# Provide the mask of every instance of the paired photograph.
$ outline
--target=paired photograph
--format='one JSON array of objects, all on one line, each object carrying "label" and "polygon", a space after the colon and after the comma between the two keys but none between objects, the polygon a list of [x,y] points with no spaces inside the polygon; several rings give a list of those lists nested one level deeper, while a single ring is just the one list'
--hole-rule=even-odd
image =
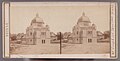
[{"label": "paired photograph", "polygon": [[[117,34],[116,27],[116,20],[117,22],[116,15],[116,3],[104,2],[77,2],[11,2],[9,3],[4,3],[4,8],[5,6],[4,13],[4,33],[4,37],[2,38],[8,37],[8,39],[4,39],[4,51],[5,55],[7,55],[11,58],[38,58],[71,58],[116,58],[117,56],[117,48],[116,50],[117,45],[116,32]],[[9,45],[7,45],[6,47],[7,41]]]}]

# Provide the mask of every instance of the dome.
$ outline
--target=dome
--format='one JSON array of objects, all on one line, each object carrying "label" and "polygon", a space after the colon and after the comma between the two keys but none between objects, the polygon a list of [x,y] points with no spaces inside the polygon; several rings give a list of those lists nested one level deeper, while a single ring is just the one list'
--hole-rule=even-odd
[{"label": "dome", "polygon": [[32,23],[43,23],[44,25],[43,19],[38,16],[40,15],[36,14],[36,16],[32,21]]},{"label": "dome", "polygon": [[83,12],[82,16],[78,19],[78,23],[81,22],[89,22],[90,24],[90,21],[88,17],[84,15],[86,14]]}]

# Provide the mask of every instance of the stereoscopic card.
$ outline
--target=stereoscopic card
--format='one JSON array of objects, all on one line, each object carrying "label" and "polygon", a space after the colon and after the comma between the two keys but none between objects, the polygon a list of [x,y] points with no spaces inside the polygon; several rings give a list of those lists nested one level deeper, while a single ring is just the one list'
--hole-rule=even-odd
[{"label": "stereoscopic card", "polygon": [[87,58],[112,59],[116,59],[118,55],[117,51],[118,49],[118,35],[117,27],[118,29],[117,23],[118,19],[117,18],[117,3],[115,2],[3,2],[2,7],[2,26],[3,56],[5,58]]}]

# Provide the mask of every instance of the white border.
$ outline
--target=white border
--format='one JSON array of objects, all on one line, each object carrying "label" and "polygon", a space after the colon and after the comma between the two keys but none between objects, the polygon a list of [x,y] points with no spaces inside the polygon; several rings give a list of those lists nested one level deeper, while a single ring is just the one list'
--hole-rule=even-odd
[{"label": "white border", "polygon": [[115,35],[116,31],[116,26],[115,28],[116,24],[116,15],[115,11],[116,13],[115,9],[116,11],[115,7],[116,9],[116,4],[115,3],[111,3],[111,54],[110,52],[111,56],[111,57],[115,57],[116,55],[116,44],[115,46],[116,42],[116,33]]},{"label": "white border", "polygon": [[9,40],[9,27],[10,29],[9,24],[10,22],[9,21],[10,17],[9,19],[9,3],[6,3],[5,5],[5,9],[4,12],[5,10],[4,18],[5,16],[4,21],[5,21],[4,24],[4,36],[5,36],[3,41],[5,45],[4,47],[5,51],[4,53],[5,57],[9,57],[9,43],[10,45]]},{"label": "white border", "polygon": [[[114,28],[111,28],[112,32],[111,30],[112,33],[110,34],[114,36],[111,36],[112,40],[111,43],[112,41],[111,48],[112,46],[111,51],[114,53],[107,54],[60,54],[62,55],[58,54],[45,54],[41,55],[43,54],[39,55],[10,55],[9,57],[9,37],[8,38],[9,35],[8,30],[6,32],[6,29],[10,29],[9,28],[9,25],[7,25],[7,28],[6,26],[4,31],[6,33],[3,35],[8,35],[8,36],[5,36],[5,41],[3,39],[3,42],[5,42],[5,47],[4,46],[5,50],[5,57],[16,58],[107,58],[105,59],[110,58],[111,58],[110,55],[111,54],[113,56],[117,55],[116,54],[115,47],[116,47],[115,42],[115,34],[116,36],[115,31],[116,33],[115,28],[115,17],[116,19],[115,14],[115,6],[116,8],[115,3],[112,3],[111,6],[113,6],[113,10],[110,11],[114,14],[111,15],[112,22],[111,20],[112,25],[110,26]],[[18,6],[16,7],[21,6],[19,7],[24,6],[80,6],[78,5],[82,6],[86,6],[101,5],[99,6],[104,5],[110,5],[110,2],[100,2],[102,3],[98,2],[88,2],[90,3],[86,2],[10,2],[10,7],[13,7]],[[8,23],[9,23],[9,18],[10,20],[9,15],[9,3],[6,3],[5,6],[5,24]]]},{"label": "white border", "polygon": [[97,58],[95,59],[100,58],[100,59],[107,58],[105,59],[110,58],[110,54],[44,54],[38,55],[34,54],[36,55],[32,54],[34,55],[11,55],[11,58]]},{"label": "white border", "polygon": [[20,5],[20,7],[27,6],[91,6],[98,5],[102,6],[106,5],[110,5],[110,2],[88,2],[90,3],[86,2],[10,2],[11,4],[11,6],[15,6],[19,7]]}]

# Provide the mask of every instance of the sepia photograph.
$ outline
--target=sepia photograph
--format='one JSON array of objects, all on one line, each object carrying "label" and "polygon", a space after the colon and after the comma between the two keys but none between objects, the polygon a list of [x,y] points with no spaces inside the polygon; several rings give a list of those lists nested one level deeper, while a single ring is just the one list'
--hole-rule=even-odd
[{"label": "sepia photograph", "polygon": [[[54,56],[59,57],[56,55],[60,55],[60,57],[64,57],[70,56],[70,57],[74,56],[75,57],[94,58],[111,58],[112,53],[114,58],[115,56],[116,58],[116,50],[114,50],[111,49],[112,45],[114,45],[113,48],[115,49],[116,47],[115,43],[117,43],[115,37],[112,40],[111,35],[113,34],[114,37],[116,34],[115,28],[116,14],[115,15],[116,11],[116,5],[114,2],[113,4],[109,3],[101,2],[103,3],[97,2],[88,3],[86,2],[50,2],[52,3],[46,2],[20,2],[12,2],[7,5],[10,5],[7,12],[7,7],[6,10],[6,16],[4,17],[8,18],[8,23],[5,23],[5,27],[8,25],[9,29],[8,31],[9,41],[9,48],[8,46],[9,52],[9,56],[14,58],[24,57],[28,57],[28,58],[32,57],[34,58],[39,57],[43,57],[43,54],[44,55],[48,55],[49,58],[51,56],[49,55],[56,57]],[[111,34],[113,28],[113,33]],[[42,56],[36,56],[38,55],[42,55]],[[4,44],[7,44],[5,41]],[[8,13],[8,17],[6,17],[7,15]],[[34,57],[32,55],[36,55]],[[113,19],[113,22],[110,22],[112,21]],[[112,25],[111,25],[112,23],[114,24]],[[5,28],[5,31],[7,33]],[[48,56],[44,56],[45,57],[47,57]]]}]

